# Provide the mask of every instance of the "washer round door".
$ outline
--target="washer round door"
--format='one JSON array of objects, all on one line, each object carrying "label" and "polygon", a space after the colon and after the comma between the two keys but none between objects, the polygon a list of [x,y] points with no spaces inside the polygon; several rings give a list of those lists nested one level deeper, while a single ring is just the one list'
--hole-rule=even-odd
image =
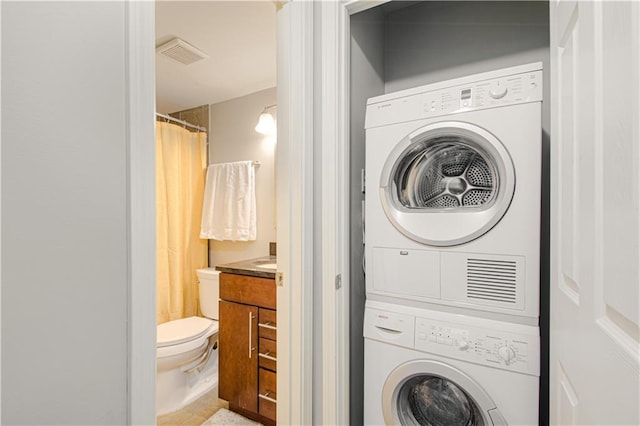
[{"label": "washer round door", "polygon": [[515,189],[515,170],[508,152],[504,146],[493,134],[478,126],[464,122],[449,121],[428,125],[413,132],[397,144],[388,157],[382,171],[380,183],[380,196],[385,214],[396,229],[408,237],[420,243],[435,246],[453,246],[471,241],[485,234],[499,222],[509,208]]},{"label": "washer round door", "polygon": [[438,361],[428,360],[414,360],[401,365],[391,372],[385,382],[382,393],[382,403],[384,419],[387,425],[456,426],[475,426],[506,425],[507,423],[498,411],[493,401],[480,385],[460,370]]}]

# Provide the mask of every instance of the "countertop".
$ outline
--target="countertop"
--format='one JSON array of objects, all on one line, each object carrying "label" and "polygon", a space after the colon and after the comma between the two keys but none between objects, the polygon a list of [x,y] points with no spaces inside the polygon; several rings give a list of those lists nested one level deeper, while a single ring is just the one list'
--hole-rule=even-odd
[{"label": "countertop", "polygon": [[215,269],[219,271],[228,273],[258,277],[275,279],[276,268],[266,268],[260,267],[260,264],[277,263],[276,256],[265,256],[263,257],[223,264],[216,265]]}]

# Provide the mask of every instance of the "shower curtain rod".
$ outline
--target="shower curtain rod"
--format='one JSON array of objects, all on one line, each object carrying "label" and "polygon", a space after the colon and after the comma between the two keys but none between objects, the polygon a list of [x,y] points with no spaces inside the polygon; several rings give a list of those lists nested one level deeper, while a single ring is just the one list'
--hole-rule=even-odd
[{"label": "shower curtain rod", "polygon": [[156,117],[160,117],[167,120],[172,121],[173,121],[184,126],[188,126],[202,132],[207,132],[207,129],[203,127],[192,124],[182,120],[180,120],[170,116],[158,113],[156,113]]}]

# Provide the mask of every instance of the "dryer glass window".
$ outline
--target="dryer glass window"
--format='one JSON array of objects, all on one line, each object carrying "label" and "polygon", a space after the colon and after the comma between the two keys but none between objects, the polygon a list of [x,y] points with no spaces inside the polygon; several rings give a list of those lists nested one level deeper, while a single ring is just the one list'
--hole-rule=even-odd
[{"label": "dryer glass window", "polygon": [[472,140],[462,136],[441,136],[424,140],[411,144],[398,158],[392,177],[396,191],[396,201],[403,207],[411,209],[483,209],[490,206],[494,201],[498,192],[500,182],[495,159],[485,150]]},{"label": "dryer glass window", "polygon": [[397,395],[397,412],[401,425],[442,426],[458,425],[463,426],[484,426],[484,422],[477,405],[470,396],[452,381],[434,375],[419,375],[408,380],[403,383]]}]

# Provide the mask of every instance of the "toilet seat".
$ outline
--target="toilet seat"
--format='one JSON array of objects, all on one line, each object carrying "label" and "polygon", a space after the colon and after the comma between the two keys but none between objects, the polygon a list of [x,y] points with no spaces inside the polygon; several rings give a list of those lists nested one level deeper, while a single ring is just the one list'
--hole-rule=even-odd
[{"label": "toilet seat", "polygon": [[208,338],[218,332],[218,321],[200,317],[189,317],[161,324],[157,326],[157,357],[168,357],[198,348],[206,344]]}]

